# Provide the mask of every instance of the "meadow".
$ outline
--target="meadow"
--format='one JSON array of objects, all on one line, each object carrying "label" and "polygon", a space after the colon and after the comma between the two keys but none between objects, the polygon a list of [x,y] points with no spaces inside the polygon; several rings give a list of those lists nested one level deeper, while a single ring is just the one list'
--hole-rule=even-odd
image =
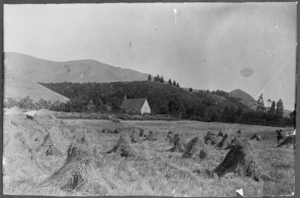
[{"label": "meadow", "polygon": [[[245,196],[290,195],[295,191],[295,150],[290,147],[277,148],[276,128],[272,127],[232,124],[189,121],[122,121],[118,123],[105,120],[72,119],[60,120],[42,119],[32,120],[6,119],[4,123],[3,193],[6,194],[19,195],[91,196],[96,195],[108,196],[113,195],[144,195],[167,196],[214,196],[236,196],[236,190],[242,188]],[[184,143],[197,136],[203,138],[209,130],[217,135],[221,129],[223,133],[232,134],[238,130],[242,131],[242,137],[250,141],[252,155],[270,176],[276,179],[276,181],[255,181],[250,177],[208,178],[201,174],[196,170],[212,170],[222,162],[229,150],[218,149],[213,145],[207,144],[208,154],[204,160],[183,158],[181,152],[172,152],[168,150],[174,146],[166,140],[167,133],[171,131],[183,134]],[[85,155],[91,156],[94,162],[79,171],[81,175],[82,186],[77,186],[70,190],[66,190],[59,184],[64,182],[63,175],[70,169],[62,168],[68,159],[69,146],[79,134],[83,135],[86,146]],[[115,153],[109,154],[105,153],[115,145],[122,133],[134,152],[134,157],[121,157]],[[143,141],[136,143],[129,142],[132,131],[138,131],[144,129],[146,134],[150,131],[154,132],[155,141]],[[58,151],[57,155],[45,155],[44,144],[46,135],[51,133],[51,141]],[[258,131],[261,135],[263,141],[249,140],[252,135]],[[113,131],[118,128],[121,133],[103,133],[103,130]],[[292,131],[292,128],[282,128],[286,132]]]}]

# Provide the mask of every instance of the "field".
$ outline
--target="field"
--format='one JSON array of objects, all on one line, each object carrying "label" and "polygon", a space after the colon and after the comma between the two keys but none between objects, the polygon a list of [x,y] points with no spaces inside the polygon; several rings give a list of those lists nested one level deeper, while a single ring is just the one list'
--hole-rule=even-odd
[{"label": "field", "polygon": [[[274,131],[278,128],[237,124],[209,123],[190,121],[123,121],[117,123],[106,120],[84,120],[80,119],[72,120],[47,119],[27,120],[11,118],[7,118],[4,123],[3,193],[14,195],[52,195],[61,196],[124,195],[186,196],[236,196],[235,190],[242,188],[245,196],[288,195],[295,191],[295,160],[294,149],[289,147],[276,148],[277,144],[276,134]],[[252,155],[263,168],[275,181],[255,181],[249,177],[208,178],[198,172],[207,169],[212,170],[222,162],[229,150],[218,149],[212,145],[207,145],[208,155],[204,160],[183,158],[181,152],[170,152],[171,144],[165,140],[169,131],[183,133],[184,143],[196,136],[204,137],[208,130],[216,134],[221,129],[223,133],[232,134],[241,129],[243,138],[249,139],[252,134],[259,132],[262,137],[263,141],[250,140]],[[63,181],[69,176],[66,172],[70,169],[62,168],[68,159],[68,147],[80,133],[83,138],[86,148],[81,157],[90,156],[93,162],[85,166],[79,166],[81,186],[75,186],[72,190],[67,190],[60,185],[70,181]],[[135,154],[131,157],[121,157],[117,153],[107,154],[106,152],[113,148],[122,133]],[[130,143],[130,135],[134,129],[138,131],[143,128],[146,133],[153,131],[156,141],[142,141],[138,143]],[[47,134],[51,135],[52,144],[57,148],[59,154],[45,155],[43,142]],[[103,129],[114,130],[120,128],[120,134],[112,133],[102,133]],[[76,179],[76,184],[80,184],[78,177],[72,177]],[[291,128],[284,128],[284,131],[291,131]]]}]

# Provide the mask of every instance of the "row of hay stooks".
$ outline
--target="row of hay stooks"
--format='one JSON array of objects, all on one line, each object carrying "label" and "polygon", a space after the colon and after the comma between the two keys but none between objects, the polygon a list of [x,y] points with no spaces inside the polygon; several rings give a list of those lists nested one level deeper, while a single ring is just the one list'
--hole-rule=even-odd
[{"label": "row of hay stooks", "polygon": [[[168,150],[171,152],[182,152],[182,158],[191,158],[203,160],[209,155],[209,151],[206,145],[210,144],[219,149],[230,149],[223,161],[217,167],[212,170],[193,170],[197,173],[209,178],[216,177],[231,177],[236,176],[251,177],[256,181],[262,180],[265,181],[277,181],[268,175],[258,163],[251,153],[250,145],[247,139],[243,138],[240,129],[233,135],[223,134],[221,130],[216,136],[214,133],[208,132],[203,139],[201,137],[197,136],[193,138],[186,144],[184,140],[183,135],[178,133],[168,132],[165,141],[166,141],[173,146]],[[136,155],[134,151],[130,146],[128,141],[122,134],[119,139],[112,149],[106,152],[107,154],[116,153],[123,157],[132,157]],[[143,129],[139,131],[133,131],[130,136],[131,143],[140,143],[143,141],[154,141],[158,139],[154,137],[154,133],[151,131],[146,135]],[[281,147],[284,145],[294,145],[294,140],[295,134],[288,135],[283,139],[283,134],[280,138],[284,141],[279,143],[277,147]],[[255,133],[249,140],[254,140],[261,141],[262,137],[259,133]],[[119,129],[112,131],[101,131],[104,133],[108,132],[113,133],[119,133]],[[283,132],[277,129],[276,133],[281,133]]]}]

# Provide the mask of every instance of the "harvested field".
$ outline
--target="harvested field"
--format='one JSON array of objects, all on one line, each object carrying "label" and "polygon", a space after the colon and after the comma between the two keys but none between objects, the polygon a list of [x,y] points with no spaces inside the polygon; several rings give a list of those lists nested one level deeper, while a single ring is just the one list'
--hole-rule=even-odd
[{"label": "harvested field", "polygon": [[[4,120],[4,142],[3,193],[13,195],[95,196],[126,195],[184,196],[236,196],[235,190],[242,188],[245,196],[288,195],[295,191],[295,160],[294,149],[289,147],[277,147],[278,144],[274,127],[253,126],[236,124],[210,123],[187,121],[123,121],[119,123],[103,120],[65,120],[43,119],[38,122],[30,120],[14,120],[14,124],[9,120]],[[208,152],[205,158],[184,158],[181,149],[170,152],[174,145],[166,138],[169,131],[182,134],[179,145],[190,142],[193,138],[198,137],[203,141],[208,130],[217,135],[220,130],[229,137],[235,136],[237,130],[241,130],[241,138],[249,140],[254,134],[259,133],[262,141],[248,141],[249,146],[241,148],[236,146],[236,150],[228,149],[221,149],[223,145],[218,146],[222,138],[214,145],[208,144],[204,145]],[[273,180],[253,179],[253,175],[246,176],[248,163],[241,163],[244,173],[233,177],[224,177],[220,171],[222,167],[228,166],[234,170],[234,164],[227,165],[226,155],[231,151],[230,158],[235,152],[240,155],[247,154],[247,158],[241,158],[263,171]],[[214,177],[207,177],[207,173],[216,170]],[[283,131],[291,131],[291,128],[284,128]],[[103,129],[112,132],[102,133]],[[131,141],[139,137],[138,141]],[[142,129],[144,134],[139,135]]]}]

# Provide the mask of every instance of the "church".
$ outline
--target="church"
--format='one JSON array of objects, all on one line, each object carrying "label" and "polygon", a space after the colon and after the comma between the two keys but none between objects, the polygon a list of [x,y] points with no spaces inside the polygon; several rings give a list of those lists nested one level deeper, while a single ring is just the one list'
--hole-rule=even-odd
[{"label": "church", "polygon": [[151,113],[151,109],[147,100],[147,98],[129,99],[128,100],[125,94],[124,100],[120,107],[121,109],[127,113],[131,113],[142,114],[147,114]]}]

